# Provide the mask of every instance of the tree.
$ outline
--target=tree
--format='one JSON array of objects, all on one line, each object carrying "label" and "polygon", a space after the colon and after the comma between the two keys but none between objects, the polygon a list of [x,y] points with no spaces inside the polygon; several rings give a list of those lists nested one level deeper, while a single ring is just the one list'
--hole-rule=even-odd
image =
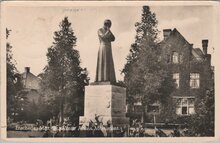
[{"label": "tree", "polygon": [[[7,116],[10,117],[14,114],[12,113],[13,105],[13,98],[15,91],[14,82],[15,84],[15,77],[16,69],[13,61],[11,49],[12,49],[12,47],[8,41],[6,44],[6,56],[7,60],[6,58],[7,66]],[[10,32],[11,31],[6,28],[6,39],[8,39]]]},{"label": "tree", "polygon": [[191,119],[188,120],[189,130],[189,135],[192,136],[214,136],[214,132],[215,132],[214,128],[215,118],[215,106],[214,95],[214,91],[212,88],[211,90],[207,90],[205,98],[200,100],[200,101],[198,104],[197,111],[195,115],[189,118]]},{"label": "tree", "polygon": [[46,91],[47,89],[51,90],[54,96],[58,95],[60,103],[59,102],[60,113],[59,111],[60,124],[64,123],[63,122],[64,115],[71,116],[73,109],[69,112],[64,112],[64,108],[69,108],[68,104],[72,105],[74,100],[76,100],[79,98],[83,98],[84,92],[84,86],[88,84],[87,73],[86,69],[80,68],[80,57],[79,53],[75,48],[77,39],[71,27],[71,24],[66,16],[59,25],[60,29],[59,31],[54,32],[54,41],[52,46],[48,50],[47,55],[48,65],[44,68],[44,72],[42,75],[43,83],[43,87]]},{"label": "tree", "polygon": [[[19,119],[22,115],[23,110],[26,102],[26,93],[27,92],[23,91],[23,86],[21,82],[20,73],[19,75],[16,66],[16,61],[13,59],[12,48],[11,44],[7,41],[6,44],[6,50],[7,76],[7,116],[8,118],[12,118],[15,121]],[[10,30],[6,28],[6,39],[8,40],[11,30]]]},{"label": "tree", "polygon": [[174,87],[174,83],[172,79],[171,74],[166,70],[167,66],[161,59],[161,50],[158,41],[159,41],[157,35],[158,35],[157,22],[155,13],[151,13],[149,6],[143,6],[143,12],[141,17],[141,21],[135,24],[136,29],[136,33],[135,42],[131,46],[130,53],[127,58],[127,62],[124,67],[122,71],[124,74],[124,80],[128,90],[128,98],[133,100],[127,100],[131,102],[141,101],[143,109],[142,121],[145,122],[145,109],[148,104],[158,101],[164,103],[168,100],[165,100],[168,98]]}]

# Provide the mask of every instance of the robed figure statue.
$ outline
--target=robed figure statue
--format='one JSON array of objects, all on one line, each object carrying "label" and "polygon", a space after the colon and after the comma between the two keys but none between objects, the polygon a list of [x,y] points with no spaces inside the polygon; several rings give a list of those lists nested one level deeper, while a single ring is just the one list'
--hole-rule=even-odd
[{"label": "robed figure statue", "polygon": [[111,25],[112,25],[111,21],[107,19],[107,20],[104,21],[104,26],[98,30],[98,35],[100,43],[100,47],[99,48],[97,61],[96,78],[96,82],[109,82],[112,84],[114,84],[116,81],[114,66],[112,54],[111,42],[115,40],[115,38],[113,34],[110,30]]}]

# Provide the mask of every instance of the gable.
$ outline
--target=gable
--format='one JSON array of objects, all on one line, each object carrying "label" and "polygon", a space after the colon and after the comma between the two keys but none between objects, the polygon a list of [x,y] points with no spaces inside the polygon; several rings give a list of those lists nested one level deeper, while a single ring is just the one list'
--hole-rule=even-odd
[{"label": "gable", "polygon": [[39,89],[40,87],[40,85],[41,79],[29,72],[30,73],[23,72],[25,73],[22,73],[23,82],[25,87],[25,88],[34,89]]},{"label": "gable", "polygon": [[[161,42],[160,45],[166,50],[168,47],[170,51],[175,51],[180,53],[190,53],[192,57],[194,60],[203,61],[204,57],[204,54],[200,48],[193,48],[193,44],[190,44],[179,31],[175,28],[170,32],[170,33],[168,37]],[[188,55],[190,54],[186,54]]]}]

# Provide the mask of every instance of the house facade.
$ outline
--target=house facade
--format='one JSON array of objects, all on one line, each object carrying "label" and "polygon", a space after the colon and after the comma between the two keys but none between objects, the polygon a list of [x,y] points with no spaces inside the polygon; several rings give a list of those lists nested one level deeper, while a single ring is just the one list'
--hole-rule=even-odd
[{"label": "house facade", "polygon": [[32,102],[37,103],[38,103],[38,102],[40,95],[38,91],[40,88],[41,79],[33,74],[32,72],[31,74],[30,67],[26,67],[25,66],[23,74],[22,72],[21,75],[21,80],[23,84],[24,90],[28,91],[27,92],[27,97],[29,101],[29,102],[34,103]]},{"label": "house facade", "polygon": [[40,85],[41,79],[30,72],[30,67],[26,67],[23,69],[25,69],[23,73],[21,74],[22,78],[22,82],[25,89],[31,89],[36,90],[40,89]]},{"label": "house facade", "polygon": [[[211,65],[211,55],[207,53],[208,49],[208,40],[201,40],[202,49],[193,47],[193,44],[189,43],[178,31],[177,29],[165,29],[163,32],[164,40],[159,44],[162,49],[161,59],[167,64],[167,70],[171,70],[170,71],[176,84],[176,88],[175,89],[170,96],[169,103],[165,107],[159,103],[155,103],[147,107],[146,108],[146,121],[151,123],[156,122],[164,123],[165,122],[170,122],[174,123],[179,119],[195,114],[196,114],[197,108],[198,103],[202,101],[200,100],[205,97],[207,90],[214,88],[214,73],[213,68]],[[134,115],[138,118],[142,113],[141,103],[133,106],[132,109],[130,107],[130,115]],[[155,111],[152,113],[151,111]]]}]

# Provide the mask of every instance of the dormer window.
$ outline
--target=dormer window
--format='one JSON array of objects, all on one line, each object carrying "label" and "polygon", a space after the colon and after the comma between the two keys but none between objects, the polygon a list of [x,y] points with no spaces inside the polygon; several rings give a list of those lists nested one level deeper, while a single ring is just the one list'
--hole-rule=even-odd
[{"label": "dormer window", "polygon": [[179,57],[178,59],[179,55],[178,53],[174,51],[173,53],[172,51],[172,63],[177,64],[175,63],[179,63]]}]

